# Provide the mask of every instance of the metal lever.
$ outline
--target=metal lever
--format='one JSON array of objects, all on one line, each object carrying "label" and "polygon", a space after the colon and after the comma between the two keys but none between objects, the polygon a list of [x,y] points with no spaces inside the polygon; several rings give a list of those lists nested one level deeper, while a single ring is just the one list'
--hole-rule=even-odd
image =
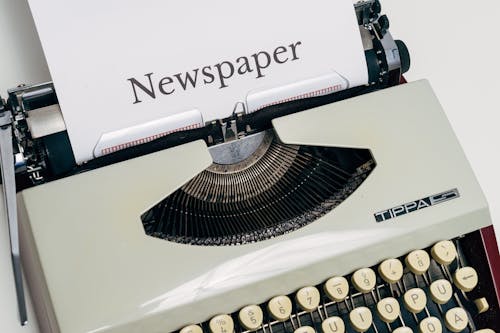
[{"label": "metal lever", "polygon": [[18,221],[17,214],[16,186],[15,181],[14,159],[12,143],[12,131],[11,112],[7,111],[1,112],[2,108],[0,104],[0,153],[1,170],[4,198],[9,228],[11,251],[11,256],[15,283],[20,320],[23,327],[27,322],[27,314],[24,291],[20,258]]}]

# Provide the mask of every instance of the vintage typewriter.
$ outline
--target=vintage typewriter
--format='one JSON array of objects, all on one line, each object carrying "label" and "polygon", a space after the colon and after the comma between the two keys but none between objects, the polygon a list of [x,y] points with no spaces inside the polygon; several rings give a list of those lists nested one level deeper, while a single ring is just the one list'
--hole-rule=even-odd
[{"label": "vintage typewriter", "polygon": [[377,0],[355,3],[371,84],[332,94],[273,105],[254,113],[236,112],[228,118],[208,123],[203,128],[181,131],[91,160],[83,165],[76,165],[52,83],[18,87],[8,92],[8,98],[1,103],[1,153],[4,206],[1,223],[9,223],[13,261],[21,322],[27,322],[19,252],[42,332],[94,332],[267,333],[358,332],[383,333],[500,332],[498,256],[486,200],[428,81],[405,83],[401,75],[409,69],[409,54],[403,43],[390,37],[388,20]]}]

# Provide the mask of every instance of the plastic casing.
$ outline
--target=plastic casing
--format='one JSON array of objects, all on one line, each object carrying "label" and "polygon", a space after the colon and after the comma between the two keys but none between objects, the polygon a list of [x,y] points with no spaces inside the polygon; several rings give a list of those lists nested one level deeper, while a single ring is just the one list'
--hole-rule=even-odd
[{"label": "plastic casing", "polygon": [[[259,304],[278,294],[288,294],[303,286],[317,284],[334,275],[345,275],[358,268],[374,265],[386,258],[400,256],[411,250],[426,247],[439,240],[453,238],[491,224],[486,200],[440,105],[427,81],[418,81],[273,120],[274,127],[281,141],[291,144],[369,148],[378,165],[360,187],[344,202],[331,212],[309,225],[294,232],[265,241],[246,245],[226,247],[203,247],[178,244],[147,236],[141,224],[140,215],[208,166],[212,161],[203,141],[195,142],[49,183],[18,193],[23,264],[42,332],[143,332],[158,333],[176,330],[187,324],[202,322],[219,313],[231,313],[248,304]],[[460,192],[459,198],[378,223],[373,218],[376,212],[455,188]]]}]

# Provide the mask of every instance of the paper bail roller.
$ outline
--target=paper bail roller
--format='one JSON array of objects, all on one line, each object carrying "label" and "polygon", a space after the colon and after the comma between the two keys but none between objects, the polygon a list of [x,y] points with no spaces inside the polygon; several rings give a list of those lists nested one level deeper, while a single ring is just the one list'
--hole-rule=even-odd
[{"label": "paper bail roller", "polygon": [[247,112],[251,113],[270,106],[292,101],[302,99],[321,96],[348,89],[349,87],[349,82],[339,74],[333,71],[332,72],[316,77],[292,83],[282,86],[272,88],[253,91],[249,93],[246,99]]},{"label": "paper bail roller", "polygon": [[94,150],[94,156],[98,157],[137,145],[147,143],[174,132],[198,128],[203,126],[203,117],[199,110],[191,110],[138,125],[103,134],[99,140]]}]

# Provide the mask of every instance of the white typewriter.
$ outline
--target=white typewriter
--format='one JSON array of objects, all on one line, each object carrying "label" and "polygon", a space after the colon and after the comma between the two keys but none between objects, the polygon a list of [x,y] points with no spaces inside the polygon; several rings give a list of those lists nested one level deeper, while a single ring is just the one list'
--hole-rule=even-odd
[{"label": "white typewriter", "polygon": [[500,333],[499,317],[498,260],[486,199],[428,81],[405,83],[401,75],[409,69],[409,55],[403,43],[392,38],[378,1],[370,0],[355,4],[370,75],[369,85],[327,95],[274,105],[250,114],[238,113],[196,129],[177,132],[94,159],[80,166],[75,163],[52,83],[14,88],[0,105],[3,199],[1,223],[9,223],[13,262],[21,323],[26,321],[21,261],[41,331],[51,333],[179,332],[184,333],[393,333],[432,333],[463,332]]}]

